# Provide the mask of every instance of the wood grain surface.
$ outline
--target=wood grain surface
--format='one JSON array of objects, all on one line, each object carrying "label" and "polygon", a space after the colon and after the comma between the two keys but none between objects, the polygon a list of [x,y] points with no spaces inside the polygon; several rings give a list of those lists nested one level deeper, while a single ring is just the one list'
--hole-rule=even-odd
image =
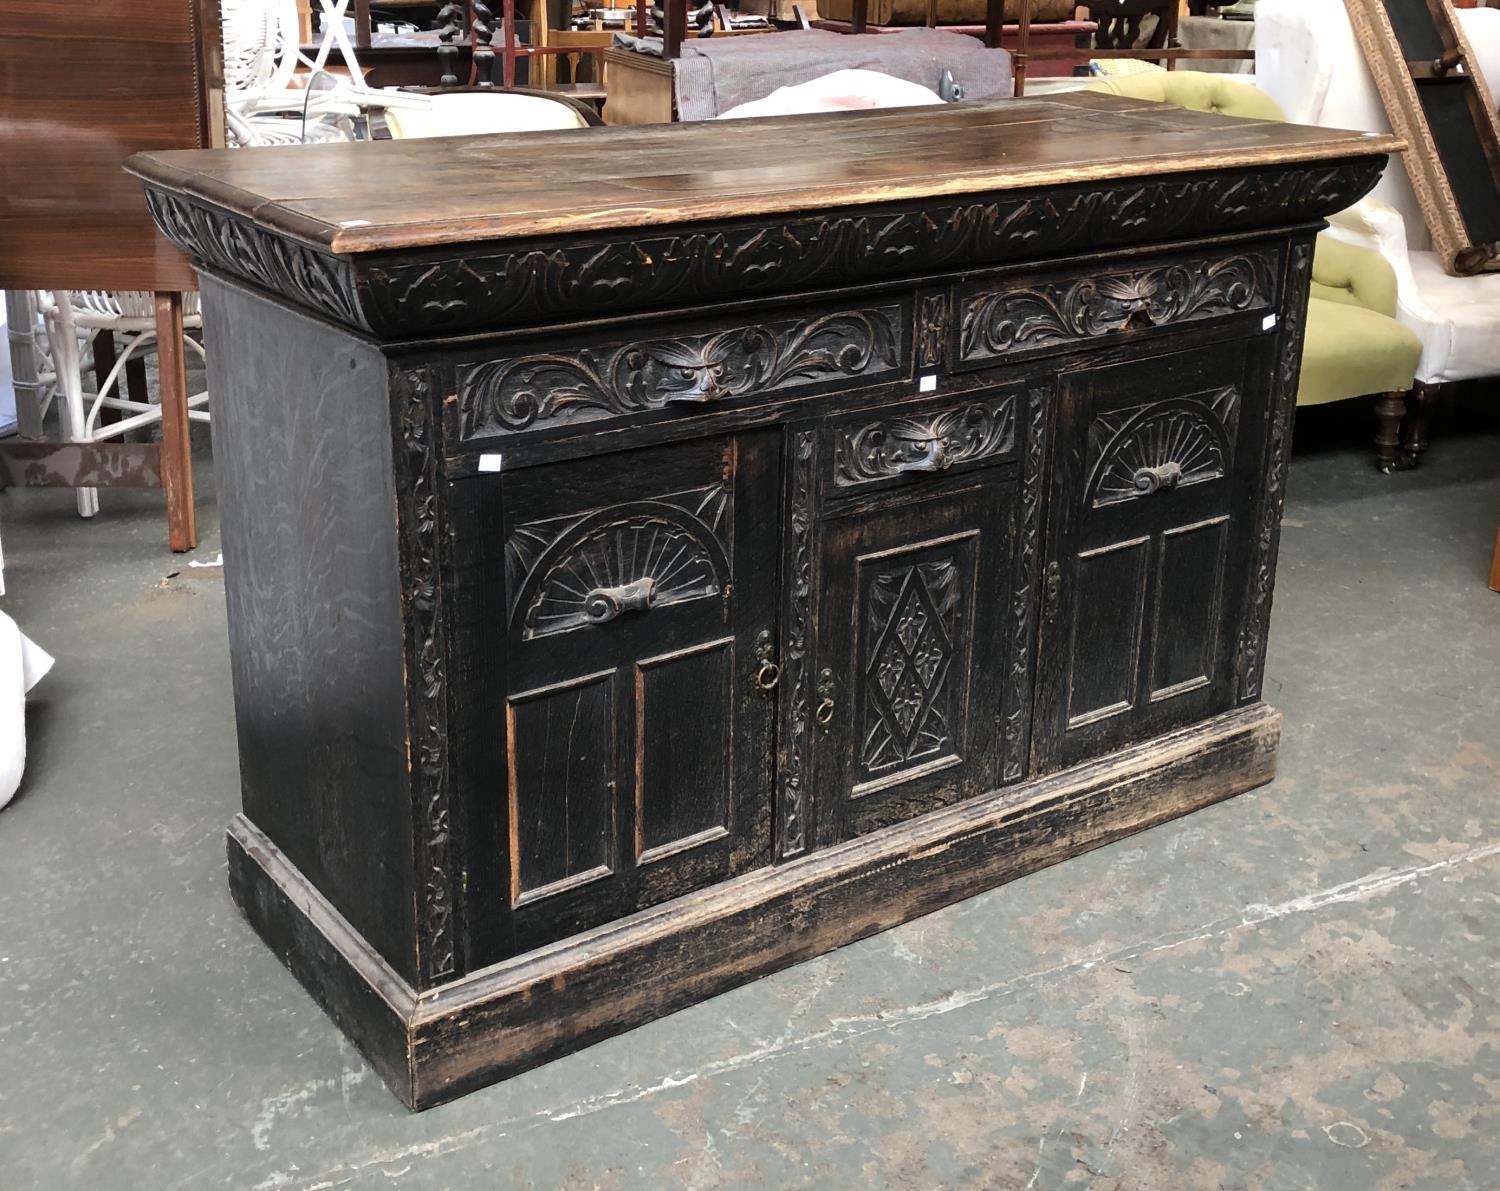
[{"label": "wood grain surface", "polygon": [[98,0],[84,8],[54,0],[0,0],[0,286],[11,288],[94,288],[185,291],[197,286],[188,258],[159,235],[149,216],[139,185],[121,169],[125,157],[146,149],[188,149],[223,142],[218,4],[205,0]]},{"label": "wood grain surface", "polygon": [[773,213],[1227,168],[1343,159],[1397,151],[1404,145],[1393,137],[1215,116],[1110,96],[1080,93],[1047,100],[996,100],[920,109],[898,109],[741,121],[731,133],[714,124],[585,129],[567,132],[310,146],[289,153],[278,149],[144,154],[126,166],[147,181],[251,219],[266,228],[340,254],[763,215]]}]

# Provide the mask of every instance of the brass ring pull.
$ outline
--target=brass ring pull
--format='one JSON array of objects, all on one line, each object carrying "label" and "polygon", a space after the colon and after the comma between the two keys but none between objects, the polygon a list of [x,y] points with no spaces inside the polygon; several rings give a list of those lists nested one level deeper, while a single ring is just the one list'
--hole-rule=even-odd
[{"label": "brass ring pull", "polygon": [[835,706],[833,675],[831,669],[825,668],[820,673],[816,692],[819,702],[814,712],[814,720],[820,728],[826,731],[833,721]]},{"label": "brass ring pull", "polygon": [[763,692],[770,692],[776,688],[780,677],[780,667],[774,662],[768,660],[762,662],[757,671],[754,680],[756,687]]}]

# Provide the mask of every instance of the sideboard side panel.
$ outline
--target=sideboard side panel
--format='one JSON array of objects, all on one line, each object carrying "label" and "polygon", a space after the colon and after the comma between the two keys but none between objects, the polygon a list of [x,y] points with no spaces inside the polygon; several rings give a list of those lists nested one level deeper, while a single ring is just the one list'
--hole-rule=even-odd
[{"label": "sideboard side panel", "polygon": [[245,814],[405,979],[414,978],[411,812],[407,783],[402,641],[386,364],[381,354],[356,338],[206,274],[203,283],[229,630]]}]

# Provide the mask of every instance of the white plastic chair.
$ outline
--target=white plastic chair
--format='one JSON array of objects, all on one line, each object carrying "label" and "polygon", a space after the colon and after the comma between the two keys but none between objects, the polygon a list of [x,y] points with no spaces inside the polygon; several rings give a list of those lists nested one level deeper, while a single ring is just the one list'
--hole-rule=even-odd
[{"label": "white plastic chair", "polygon": [[[125,367],[131,359],[156,349],[154,295],[144,292],[38,291],[37,298],[46,329],[60,403],[61,436],[64,441],[89,443],[106,441],[143,426],[161,422],[161,409],[157,403],[130,400],[124,387]],[[116,335],[117,359],[107,376],[99,377],[95,395],[86,395],[83,390],[84,360],[83,345],[104,329]],[[200,329],[202,324],[198,293],[184,294],[184,329]],[[92,518],[99,510],[97,488],[77,489],[78,514]],[[188,396],[189,420],[209,422],[207,390]],[[126,414],[116,422],[100,424],[100,414],[106,407]],[[205,351],[195,339],[184,335],[185,344],[202,359]]]}]

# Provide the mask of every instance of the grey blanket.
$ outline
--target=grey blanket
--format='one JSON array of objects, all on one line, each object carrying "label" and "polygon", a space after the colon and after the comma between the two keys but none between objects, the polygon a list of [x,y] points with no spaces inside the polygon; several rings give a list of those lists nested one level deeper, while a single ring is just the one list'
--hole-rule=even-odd
[{"label": "grey blanket", "polygon": [[731,108],[764,97],[780,87],[799,84],[839,70],[856,68],[878,71],[936,90],[943,70],[949,69],[969,100],[1007,95],[1013,91],[1010,58],[1005,51],[988,49],[976,38],[950,32],[921,28],[886,34],[847,35],[821,30],[802,30],[765,35],[685,40],[674,72],[678,118],[685,122],[712,119]]}]

